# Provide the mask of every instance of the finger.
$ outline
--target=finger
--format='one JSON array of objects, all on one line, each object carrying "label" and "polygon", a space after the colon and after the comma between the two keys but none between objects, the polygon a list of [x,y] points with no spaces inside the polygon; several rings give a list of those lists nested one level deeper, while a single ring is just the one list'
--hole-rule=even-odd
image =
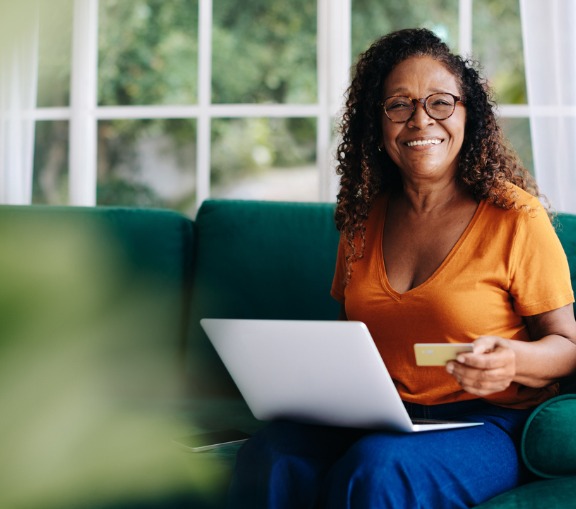
[{"label": "finger", "polygon": [[482,382],[477,381],[473,383],[469,383],[462,381],[460,384],[463,390],[471,394],[483,396],[500,392],[504,391],[509,385],[509,383],[505,381],[495,382],[490,383]]},{"label": "finger", "polygon": [[497,380],[501,378],[509,378],[513,376],[515,371],[513,363],[504,363],[495,367],[489,368],[480,367],[480,368],[457,362],[453,362],[448,372],[458,377],[462,380],[469,381],[479,380],[484,381]]},{"label": "finger", "polygon": [[495,351],[495,352],[479,354],[472,353],[460,354],[456,359],[458,364],[468,367],[483,370],[498,369],[506,366],[511,361],[511,356],[506,351]]},{"label": "finger", "polygon": [[474,384],[477,381],[484,382],[497,381],[501,379],[511,379],[513,376],[515,371],[513,363],[504,363],[501,365],[489,368],[480,367],[478,368],[470,365],[457,362],[453,362],[446,366],[447,371],[460,381],[464,383]]},{"label": "finger", "polygon": [[494,370],[482,370],[472,371],[468,370],[463,373],[456,373],[455,376],[465,385],[479,388],[483,386],[495,386],[503,384],[508,385],[511,380],[511,373],[505,369],[498,369]]},{"label": "finger", "polygon": [[483,370],[478,370],[468,368],[464,369],[455,369],[453,375],[462,387],[468,392],[475,394],[488,394],[504,390],[509,386],[513,379],[512,374],[509,369]]},{"label": "finger", "polygon": [[474,353],[479,353],[477,354],[486,353],[492,351],[498,346],[502,344],[502,338],[495,336],[479,336],[473,343]]},{"label": "finger", "polygon": [[495,369],[503,367],[515,365],[515,352],[505,344],[497,344],[493,350],[483,353],[475,353],[458,354],[457,361],[461,364],[479,369]]},{"label": "finger", "polygon": [[462,383],[461,385],[464,390],[469,393],[480,396],[484,396],[501,392],[505,390],[509,387],[509,383],[505,381],[502,381],[498,383],[481,383],[470,384]]}]

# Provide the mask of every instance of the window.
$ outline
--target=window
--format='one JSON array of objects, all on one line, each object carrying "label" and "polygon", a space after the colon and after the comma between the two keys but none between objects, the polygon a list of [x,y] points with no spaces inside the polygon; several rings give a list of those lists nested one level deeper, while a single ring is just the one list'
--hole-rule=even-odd
[{"label": "window", "polygon": [[58,204],[153,206],[172,208],[192,215],[203,199],[214,197],[286,200],[334,200],[337,183],[333,174],[336,124],[352,60],[377,37],[394,29],[422,25],[435,31],[455,50],[478,58],[497,93],[504,128],[529,168],[532,163],[518,0],[431,0],[423,3],[372,0],[249,0],[55,0],[39,3],[38,81],[31,202]]}]

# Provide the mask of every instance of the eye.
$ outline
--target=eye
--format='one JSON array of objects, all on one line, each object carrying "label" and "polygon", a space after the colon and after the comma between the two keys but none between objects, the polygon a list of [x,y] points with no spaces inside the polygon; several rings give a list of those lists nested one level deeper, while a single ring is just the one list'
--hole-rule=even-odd
[{"label": "eye", "polygon": [[428,102],[430,106],[435,107],[451,106],[454,104],[454,100],[452,96],[445,94],[435,94],[429,98]]},{"label": "eye", "polygon": [[387,99],[385,103],[385,107],[388,111],[395,110],[412,109],[412,101],[407,97],[393,97],[388,99]]}]

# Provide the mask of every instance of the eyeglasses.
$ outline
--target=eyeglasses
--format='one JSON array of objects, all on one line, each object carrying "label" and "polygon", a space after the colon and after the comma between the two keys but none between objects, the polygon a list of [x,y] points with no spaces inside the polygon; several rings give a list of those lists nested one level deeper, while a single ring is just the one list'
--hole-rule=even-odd
[{"label": "eyeglasses", "polygon": [[457,96],[450,93],[435,93],[423,98],[415,99],[405,96],[391,96],[385,99],[381,104],[387,117],[393,122],[398,123],[406,122],[413,116],[418,102],[422,104],[427,115],[433,119],[438,120],[444,120],[450,117],[454,112],[457,101],[464,104],[460,96]]}]

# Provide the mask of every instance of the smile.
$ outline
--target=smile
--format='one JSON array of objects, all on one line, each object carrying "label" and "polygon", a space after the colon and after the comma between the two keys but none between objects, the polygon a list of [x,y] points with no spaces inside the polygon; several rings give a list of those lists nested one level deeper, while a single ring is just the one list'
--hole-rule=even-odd
[{"label": "smile", "polygon": [[425,140],[416,140],[407,142],[406,145],[409,147],[420,146],[437,145],[443,142],[439,139],[427,139]]}]

